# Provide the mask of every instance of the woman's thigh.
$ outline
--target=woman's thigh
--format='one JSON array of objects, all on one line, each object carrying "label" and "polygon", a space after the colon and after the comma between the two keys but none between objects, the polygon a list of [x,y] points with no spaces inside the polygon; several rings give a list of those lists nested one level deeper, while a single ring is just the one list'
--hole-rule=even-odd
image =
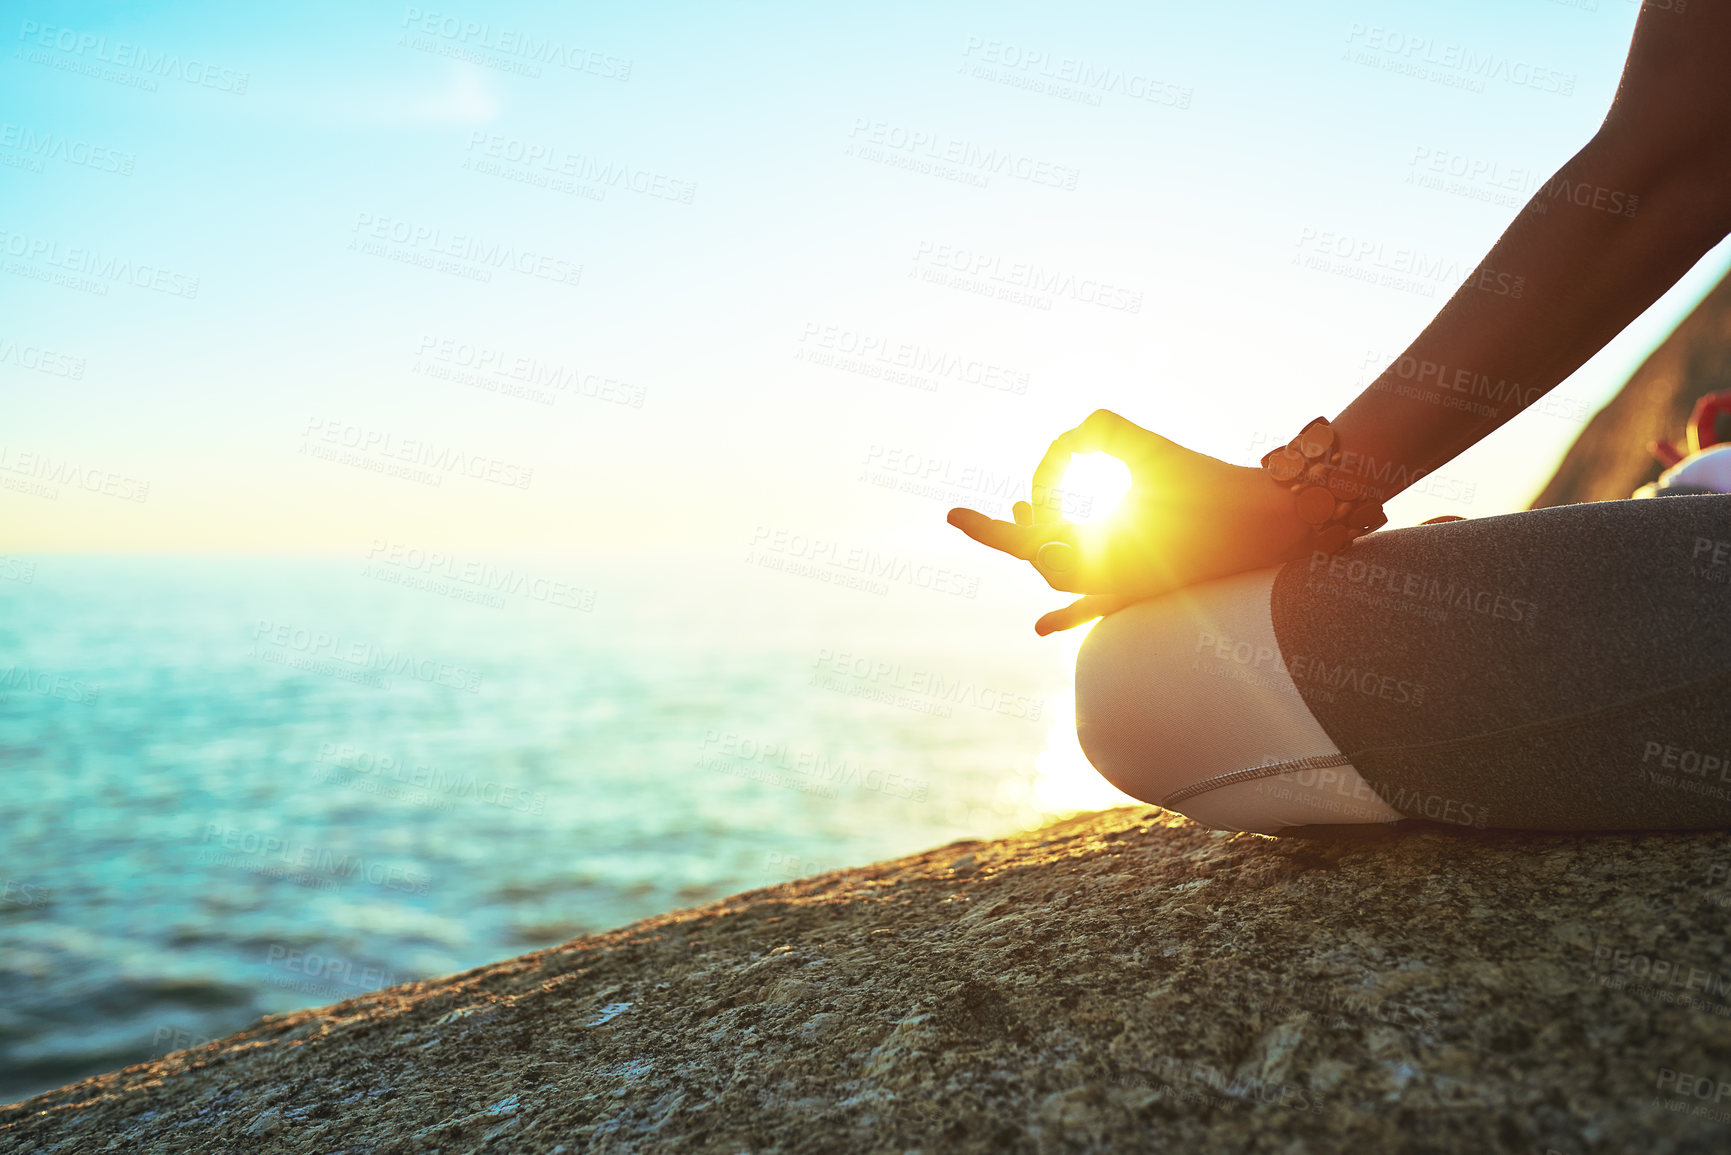
[{"label": "woman's thigh", "polygon": [[1731,825],[1731,494],[1571,505],[1373,533],[1338,555],[1299,559],[1281,568],[1272,592],[1279,652],[1317,722],[1383,799],[1407,816],[1469,825],[1527,829],[1656,829]]},{"label": "woman's thigh", "polygon": [[1284,667],[1271,619],[1270,595],[1277,570],[1269,569],[1209,582],[1129,606],[1097,623],[1081,646],[1075,677],[1078,738],[1087,757],[1102,774],[1125,792],[1219,828],[1272,833],[1286,826],[1396,821],[1401,815],[1378,798],[1320,727]]}]

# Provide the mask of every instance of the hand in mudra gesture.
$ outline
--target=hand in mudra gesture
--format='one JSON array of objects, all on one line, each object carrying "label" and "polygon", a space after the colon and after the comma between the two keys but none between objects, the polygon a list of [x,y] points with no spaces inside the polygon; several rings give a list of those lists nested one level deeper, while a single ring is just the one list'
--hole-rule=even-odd
[{"label": "hand in mudra gesture", "polygon": [[[1261,469],[1232,465],[1181,446],[1106,410],[1099,410],[1054,442],[1035,471],[1031,496],[1035,503],[1015,502],[1012,523],[966,508],[951,509],[947,520],[975,540],[1030,563],[1054,589],[1087,595],[1038,619],[1035,631],[1042,635],[1076,626],[1134,602],[1207,580],[1279,564],[1306,552],[1312,535],[1293,510],[1293,494],[1273,483]],[[1112,518],[1099,526],[1064,521],[1060,481],[1072,454],[1103,451],[1125,463],[1132,485]]]}]

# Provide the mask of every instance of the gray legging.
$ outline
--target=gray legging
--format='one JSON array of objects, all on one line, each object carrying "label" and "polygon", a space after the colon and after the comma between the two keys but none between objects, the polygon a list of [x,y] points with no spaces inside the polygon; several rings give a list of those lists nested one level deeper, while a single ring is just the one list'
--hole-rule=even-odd
[{"label": "gray legging", "polygon": [[1297,825],[1423,818],[1472,826],[1555,830],[1731,827],[1731,494],[1693,494],[1567,506],[1370,534],[1339,555],[1301,558],[1280,568],[1137,604],[1101,622],[1083,645],[1077,672],[1078,729],[1084,750],[1104,775],[1129,792],[1225,828],[1271,831]]}]

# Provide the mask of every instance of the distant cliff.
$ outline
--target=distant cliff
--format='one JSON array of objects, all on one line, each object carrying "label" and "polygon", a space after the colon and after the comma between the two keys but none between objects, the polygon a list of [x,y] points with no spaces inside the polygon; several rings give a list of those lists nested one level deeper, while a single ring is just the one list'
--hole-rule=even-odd
[{"label": "distant cliff", "polygon": [[1731,831],[1582,837],[1418,827],[1327,842],[1213,832],[1152,808],[1126,806],[996,842],[962,844],[755,891],[448,977],[381,990],[333,1006],[269,1018],[232,1037],[0,1108],[0,1150],[32,1152],[413,1153],[746,1152],[1361,1152],[1683,1153],[1731,1151]]},{"label": "distant cliff", "polygon": [[1649,442],[1661,438],[1679,439],[1697,398],[1708,392],[1731,388],[1731,275],[1717,285],[1642,364],[1615,397],[1592,418],[1563,459],[1556,472],[1532,504],[1536,507],[1626,498],[1638,487],[1656,479],[1662,467],[1645,449]]}]

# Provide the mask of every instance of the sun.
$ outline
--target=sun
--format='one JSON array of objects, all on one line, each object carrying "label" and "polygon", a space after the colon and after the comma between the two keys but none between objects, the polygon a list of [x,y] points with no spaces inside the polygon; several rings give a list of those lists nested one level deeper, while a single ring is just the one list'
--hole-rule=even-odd
[{"label": "sun", "polygon": [[1073,523],[1098,525],[1107,522],[1117,511],[1132,482],[1130,471],[1123,461],[1105,452],[1074,453],[1059,485],[1062,494],[1064,519]]}]

